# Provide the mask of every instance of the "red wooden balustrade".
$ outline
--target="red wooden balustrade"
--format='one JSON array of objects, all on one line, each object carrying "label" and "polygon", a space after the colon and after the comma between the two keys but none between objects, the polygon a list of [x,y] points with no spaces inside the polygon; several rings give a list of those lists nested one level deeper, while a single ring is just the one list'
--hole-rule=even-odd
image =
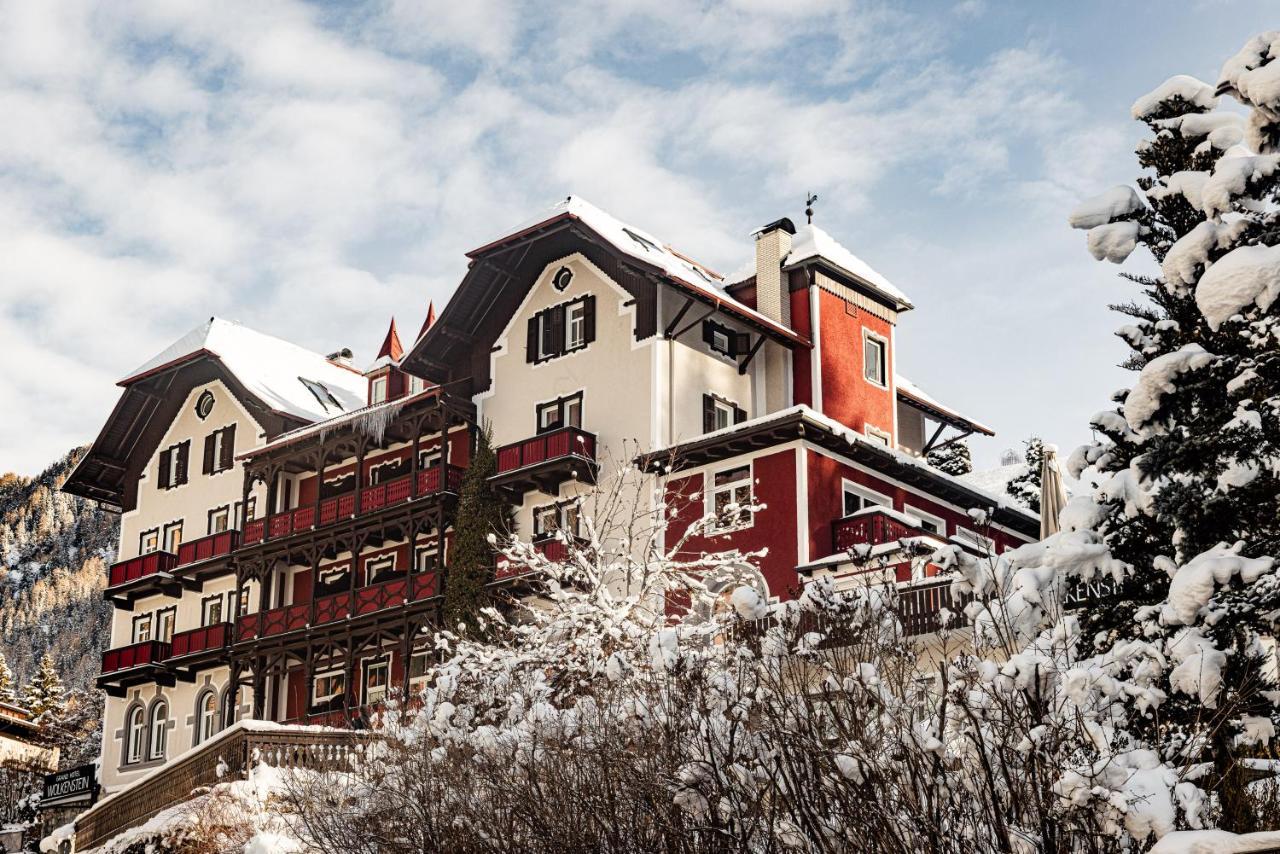
[{"label": "red wooden balustrade", "polygon": [[[324,526],[357,516],[355,491],[320,501],[318,508],[313,504],[246,522],[241,540],[245,544],[259,543],[265,537],[273,539],[286,536],[318,526]],[[384,483],[360,489],[361,515],[373,512],[422,496],[433,495],[442,491],[458,491],[465,471],[460,466],[432,466],[418,473],[416,494],[412,474]]]},{"label": "red wooden balustrade", "polygon": [[596,460],[596,435],[575,427],[566,427],[511,444],[500,447],[497,452],[497,473],[501,474],[547,461],[571,456],[575,456],[589,460]]},{"label": "red wooden balustrade", "polygon": [[157,663],[170,656],[170,644],[154,640],[150,640],[104,651],[102,659],[102,674],[108,674],[146,664]]},{"label": "red wooden balustrade", "polygon": [[227,530],[180,544],[177,556],[177,564],[182,565],[210,559],[228,554],[239,547],[240,537],[239,530]]},{"label": "red wooden balustrade", "polygon": [[833,547],[836,552],[841,552],[860,544],[880,545],[915,536],[937,536],[921,529],[909,526],[899,520],[880,512],[869,512],[840,519],[833,523]]},{"label": "red wooden balustrade", "polygon": [[164,551],[155,551],[113,564],[109,570],[109,586],[114,586],[161,572],[171,572],[178,563],[177,555]]},{"label": "red wooden balustrade", "polygon": [[[317,597],[313,603],[303,603],[275,608],[241,616],[237,624],[236,640],[245,640],[255,637],[265,637],[305,628],[311,619],[312,607],[314,603],[314,621],[309,625],[324,625],[354,616],[361,616],[438,595],[438,578],[436,573],[418,573],[409,579],[399,578],[373,585],[356,588],[354,592],[346,592]],[[407,594],[410,589],[412,593],[411,599]]]},{"label": "red wooden balustrade", "polygon": [[171,649],[170,656],[175,658],[196,653],[225,648],[229,644],[231,637],[231,623],[222,622],[174,634],[170,643]]}]

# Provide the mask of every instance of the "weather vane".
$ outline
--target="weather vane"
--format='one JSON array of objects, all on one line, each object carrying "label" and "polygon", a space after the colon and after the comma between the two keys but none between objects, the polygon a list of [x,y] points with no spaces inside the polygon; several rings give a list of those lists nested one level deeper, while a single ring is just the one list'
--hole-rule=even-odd
[{"label": "weather vane", "polygon": [[808,223],[811,225],[813,217],[813,203],[817,201],[818,198],[817,194],[807,193],[805,213]]}]

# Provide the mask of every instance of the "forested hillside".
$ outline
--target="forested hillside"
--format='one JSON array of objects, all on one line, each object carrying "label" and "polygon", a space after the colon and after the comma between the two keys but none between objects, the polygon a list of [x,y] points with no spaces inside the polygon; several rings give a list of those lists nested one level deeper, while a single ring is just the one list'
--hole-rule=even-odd
[{"label": "forested hillside", "polygon": [[97,508],[92,502],[59,492],[59,488],[85,450],[77,448],[32,479],[10,473],[0,475],[0,554],[6,573],[0,585],[0,648],[12,668],[19,686],[27,683],[48,651],[68,689],[90,688],[99,670],[101,651],[109,636],[110,606],[101,597],[106,578],[105,568],[113,559],[118,529],[118,517]]}]

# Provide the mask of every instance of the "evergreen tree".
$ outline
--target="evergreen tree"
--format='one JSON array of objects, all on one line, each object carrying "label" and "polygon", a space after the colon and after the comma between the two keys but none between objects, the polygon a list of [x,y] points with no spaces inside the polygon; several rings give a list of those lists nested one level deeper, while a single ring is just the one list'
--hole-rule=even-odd
[{"label": "evergreen tree", "polygon": [[496,471],[496,457],[491,444],[491,430],[487,425],[478,433],[475,451],[463,478],[444,594],[444,624],[453,631],[460,624],[472,625],[478,613],[488,602],[486,585],[493,578],[495,552],[490,537],[500,537],[513,530],[513,517],[511,507],[491,485],[489,479]]},{"label": "evergreen tree", "polygon": [[1038,513],[1040,506],[1044,452],[1043,441],[1038,437],[1031,437],[1025,441],[1024,461],[1026,468],[1023,472],[1010,480],[1006,486],[1006,492],[1020,503]]},{"label": "evergreen tree", "polygon": [[4,653],[0,653],[0,703],[4,703],[14,705],[17,703],[14,680],[12,672],[3,654]]},{"label": "evergreen tree", "polygon": [[27,685],[23,693],[23,704],[31,713],[34,719],[44,719],[46,715],[56,718],[65,712],[65,692],[52,657],[46,653],[42,658],[37,672]]},{"label": "evergreen tree", "polygon": [[926,458],[929,464],[943,472],[954,476],[958,476],[970,473],[973,469],[972,461],[969,447],[963,440],[957,440],[941,447],[930,450]]},{"label": "evergreen tree", "polygon": [[1256,578],[1214,577],[1213,618],[1193,636],[1179,635],[1186,618],[1139,609],[1139,620],[1125,619],[1168,588],[1167,570],[1222,544],[1251,557],[1280,552],[1280,415],[1274,403],[1280,398],[1280,216],[1276,211],[1280,159],[1280,92],[1263,84],[1280,60],[1280,33],[1256,37],[1224,67],[1220,87],[1254,110],[1246,124],[1233,114],[1208,112],[1216,103],[1214,88],[1187,77],[1174,78],[1135,105],[1135,115],[1151,126],[1157,138],[1139,149],[1139,162],[1157,173],[1139,180],[1148,204],[1117,190],[1080,208],[1072,224],[1090,228],[1089,243],[1096,256],[1121,261],[1138,243],[1147,247],[1161,265],[1160,277],[1130,277],[1144,288],[1151,304],[1121,307],[1139,322],[1119,332],[1136,353],[1130,364],[1141,371],[1133,389],[1118,396],[1121,407],[1093,419],[1108,440],[1077,451],[1073,468],[1088,464],[1109,475],[1099,492],[1109,499],[1100,527],[1114,554],[1132,563],[1135,570],[1112,601],[1125,607],[1086,609],[1080,620],[1089,639],[1091,629],[1195,645],[1202,656],[1221,657],[1221,687],[1211,705],[1176,690],[1161,708],[1159,739],[1213,764],[1223,829],[1255,830],[1257,820],[1238,759],[1250,746],[1237,739],[1248,720],[1280,719],[1270,697],[1275,686],[1263,665],[1260,638],[1274,635],[1280,585],[1274,575]]}]

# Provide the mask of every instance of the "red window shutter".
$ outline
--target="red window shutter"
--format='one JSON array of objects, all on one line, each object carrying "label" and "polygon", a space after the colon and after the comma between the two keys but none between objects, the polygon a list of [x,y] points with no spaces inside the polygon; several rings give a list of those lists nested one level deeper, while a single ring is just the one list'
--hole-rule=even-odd
[{"label": "red window shutter", "polygon": [[234,465],[235,443],[235,435],[236,425],[233,424],[223,429],[223,440],[221,450],[221,458],[218,464],[219,470],[225,470],[230,469]]},{"label": "red window shutter", "polygon": [[172,463],[171,459],[172,449],[167,449],[160,454],[158,464],[158,475],[157,479],[159,488],[168,489],[171,485],[171,467]]},{"label": "red window shutter", "polygon": [[215,438],[217,435],[217,430],[215,432],[206,436],[204,440],[203,453],[203,461],[202,470],[203,474],[208,475],[214,473],[214,458]]},{"label": "red window shutter", "polygon": [[588,295],[584,301],[584,342],[588,345],[594,341],[596,336],[596,297],[593,295]]}]

